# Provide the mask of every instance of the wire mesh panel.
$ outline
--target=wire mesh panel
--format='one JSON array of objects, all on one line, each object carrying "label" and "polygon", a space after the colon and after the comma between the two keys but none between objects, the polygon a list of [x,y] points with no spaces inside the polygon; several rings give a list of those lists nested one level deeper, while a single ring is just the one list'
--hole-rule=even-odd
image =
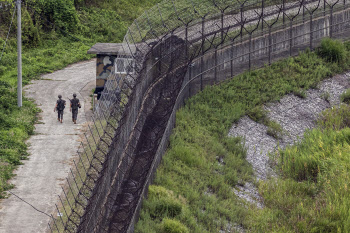
[{"label": "wire mesh panel", "polygon": [[131,58],[125,59],[124,55],[119,56],[121,60],[106,82],[105,87],[77,153],[79,158],[74,164],[57,206],[58,217],[52,219],[49,225],[53,232],[132,232],[141,206],[141,200],[145,194],[163,154],[166,149],[168,140],[175,123],[175,111],[183,105],[185,100],[203,89],[206,85],[213,85],[242,72],[268,64],[275,60],[297,54],[301,50],[317,46],[321,38],[328,36],[342,38],[350,35],[350,13],[349,0],[342,1],[336,0],[245,0],[241,1],[223,0],[168,0],[158,4],[138,18],[129,28],[122,44],[123,54],[131,54]]}]

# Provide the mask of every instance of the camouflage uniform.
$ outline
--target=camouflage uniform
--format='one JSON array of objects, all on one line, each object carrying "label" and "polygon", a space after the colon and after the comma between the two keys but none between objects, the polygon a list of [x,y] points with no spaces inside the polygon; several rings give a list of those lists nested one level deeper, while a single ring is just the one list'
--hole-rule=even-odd
[{"label": "camouflage uniform", "polygon": [[78,110],[79,106],[80,108],[80,103],[78,98],[74,98],[72,99],[71,100],[72,116],[73,121],[76,121],[77,120]]},{"label": "camouflage uniform", "polygon": [[65,102],[67,101],[60,99],[58,100],[57,101],[57,106],[58,118],[59,120],[63,120],[63,115],[65,106]]}]

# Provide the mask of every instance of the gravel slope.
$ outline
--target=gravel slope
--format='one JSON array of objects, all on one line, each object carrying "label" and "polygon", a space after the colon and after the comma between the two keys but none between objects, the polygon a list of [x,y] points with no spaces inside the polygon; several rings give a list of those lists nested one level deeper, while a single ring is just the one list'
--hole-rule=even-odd
[{"label": "gravel slope", "polygon": [[[282,127],[284,132],[282,138],[278,140],[268,135],[266,126],[253,121],[248,117],[244,117],[237,122],[229,131],[229,136],[236,137],[238,136],[244,138],[247,149],[247,160],[253,167],[257,180],[264,180],[271,176],[275,175],[269,164],[269,160],[268,153],[274,153],[278,147],[283,148],[294,143],[303,138],[304,133],[307,129],[311,129],[315,127],[315,122],[322,111],[340,103],[339,98],[342,93],[350,86],[350,72],[335,76],[322,82],[317,90],[312,89],[307,91],[307,97],[303,99],[291,94],[285,96],[279,102],[268,104],[264,108],[268,111],[269,118],[279,123]],[[255,186],[250,182],[241,187],[236,187],[235,191],[236,195],[249,203],[252,203],[263,209],[263,200],[259,195]],[[324,97],[326,93],[330,94],[328,100]]]}]

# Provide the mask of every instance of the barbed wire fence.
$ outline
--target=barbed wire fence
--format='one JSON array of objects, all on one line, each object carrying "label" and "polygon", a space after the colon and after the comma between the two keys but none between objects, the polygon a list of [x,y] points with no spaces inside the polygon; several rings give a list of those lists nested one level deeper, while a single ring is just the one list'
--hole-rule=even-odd
[{"label": "barbed wire fence", "polygon": [[132,232],[140,210],[142,201],[153,178],[157,167],[166,149],[171,132],[175,125],[176,110],[184,104],[185,100],[203,89],[206,85],[213,85],[250,69],[263,66],[281,58],[295,55],[307,48],[314,49],[323,37],[348,38],[350,34],[350,0],[300,0],[296,1],[282,0],[241,1],[215,0],[171,0],[160,3],[145,13],[130,26],[122,44],[124,53],[117,57],[124,59],[126,53],[133,57],[132,65],[129,58],[124,61],[134,68],[124,74],[112,72],[107,81],[90,122],[86,127],[87,131],[83,138],[65,187],[58,199],[57,216],[53,216],[48,228],[53,232]]}]

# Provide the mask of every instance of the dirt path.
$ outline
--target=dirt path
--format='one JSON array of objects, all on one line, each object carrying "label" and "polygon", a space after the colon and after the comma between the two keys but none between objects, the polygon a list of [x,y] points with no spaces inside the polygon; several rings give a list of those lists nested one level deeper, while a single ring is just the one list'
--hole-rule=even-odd
[{"label": "dirt path", "polygon": [[[42,113],[39,114],[40,124],[35,125],[35,134],[28,140],[30,157],[16,170],[16,176],[11,182],[16,186],[11,191],[26,201],[45,213],[50,214],[54,211],[57,199],[57,195],[61,193],[61,186],[67,176],[74,157],[79,144],[79,136],[84,129],[91,108],[89,95],[95,86],[95,60],[75,64],[56,72],[42,76],[41,80],[32,81],[32,84],[25,87],[26,96],[34,99],[37,105],[42,109]],[[16,197],[12,195],[7,199],[3,200],[0,206],[0,233],[36,233],[45,232],[48,227],[49,217],[35,210],[30,206]],[[83,106],[79,112],[77,124],[73,124],[69,110],[69,99],[75,91]],[[57,120],[57,113],[53,112],[54,107],[58,94],[62,94],[63,98],[67,101],[67,105],[64,115],[64,123],[60,124]]]}]

